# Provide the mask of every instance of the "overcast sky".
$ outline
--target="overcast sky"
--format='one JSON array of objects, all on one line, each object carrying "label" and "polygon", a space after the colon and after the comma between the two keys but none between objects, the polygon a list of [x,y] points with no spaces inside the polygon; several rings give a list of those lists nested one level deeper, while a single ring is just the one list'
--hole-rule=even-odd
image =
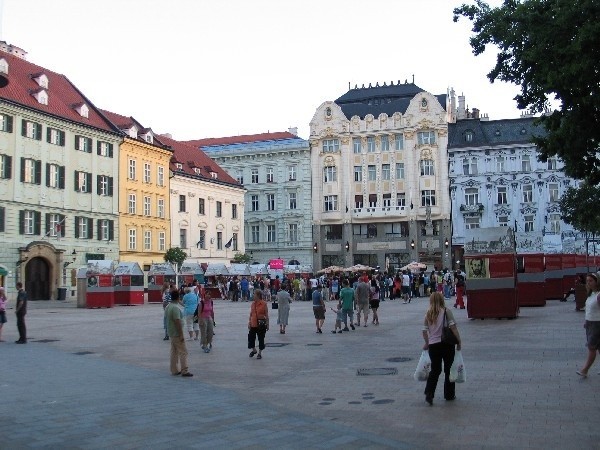
[{"label": "overcast sky", "polygon": [[500,83],[490,84],[486,77],[495,60],[495,51],[475,58],[468,43],[471,25],[467,20],[452,23],[452,9],[463,1],[440,0],[57,0],[0,0],[3,5],[1,39],[27,50],[29,61],[65,75],[99,107],[135,118],[158,133],[168,132],[179,140],[281,131],[298,126],[300,137],[308,138],[310,119],[323,101],[334,100],[356,84],[380,83],[407,79],[433,94],[444,94],[448,87],[454,87],[457,94],[464,93],[468,107],[477,107],[493,119],[514,118],[520,115],[513,98],[518,91],[516,87]]}]

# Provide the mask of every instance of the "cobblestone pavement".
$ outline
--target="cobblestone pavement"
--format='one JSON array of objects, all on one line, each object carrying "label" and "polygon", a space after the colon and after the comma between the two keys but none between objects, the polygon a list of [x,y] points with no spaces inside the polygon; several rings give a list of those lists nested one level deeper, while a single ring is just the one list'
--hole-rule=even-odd
[{"label": "cobblestone pavement", "polygon": [[[574,311],[574,303],[550,302],[543,308],[523,308],[517,320],[469,320],[463,310],[455,313],[462,338],[468,381],[457,386],[457,401],[445,402],[439,388],[432,408],[424,402],[424,383],[414,381],[412,377],[422,346],[421,325],[427,301],[418,298],[408,305],[393,300],[380,303],[380,326],[369,325],[347,333],[332,335],[334,313],[328,312],[324,334],[316,334],[310,303],[293,303],[286,335],[279,334],[274,310],[263,359],[248,358],[246,327],[249,303],[217,303],[214,351],[205,355],[196,341],[187,342],[192,379],[171,376],[168,369],[169,343],[163,340],[161,305],[123,306],[107,309],[77,309],[72,301],[31,302],[27,319],[30,341],[27,345],[12,344],[17,337],[14,313],[10,309],[0,345],[0,415],[3,423],[0,439],[1,449],[30,448],[389,448],[499,449],[514,448],[598,449],[600,445],[600,427],[596,424],[600,402],[600,363],[591,369],[589,379],[580,379],[575,373],[586,357],[583,313]],[[357,376],[358,372],[393,372],[388,375]]]}]

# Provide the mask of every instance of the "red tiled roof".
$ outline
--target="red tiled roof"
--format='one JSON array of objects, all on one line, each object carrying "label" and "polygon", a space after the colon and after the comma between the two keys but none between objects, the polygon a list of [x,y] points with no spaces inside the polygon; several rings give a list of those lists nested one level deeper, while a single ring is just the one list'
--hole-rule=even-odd
[{"label": "red tiled roof", "polygon": [[141,127],[132,117],[128,117],[115,113],[102,109],[100,109],[100,112],[119,129],[122,130],[131,128],[131,126],[135,124],[141,129]]},{"label": "red tiled roof", "polygon": [[[0,50],[0,58],[4,58],[8,64],[8,74],[9,82],[8,86],[0,90],[0,98],[46,113],[57,116],[70,121],[108,131],[115,131],[111,125],[96,111],[96,107],[74,86],[66,76],[54,72]],[[32,96],[33,92],[37,91],[41,88],[33,78],[44,73],[48,79],[48,105],[41,104]],[[89,118],[82,117],[73,107],[84,103],[89,107]]]},{"label": "red tiled roof", "polygon": [[[200,169],[200,175],[208,181],[218,181],[234,185],[241,186],[236,179],[232,178],[228,173],[212,160],[202,151],[183,142],[177,141],[160,134],[159,138],[163,144],[171,147],[174,152],[170,165],[171,170],[178,173],[184,173],[198,178],[198,174],[195,172],[194,168]],[[212,179],[209,168],[217,174],[217,180]],[[182,169],[176,169],[175,162],[182,163]]]},{"label": "red tiled roof", "polygon": [[294,139],[299,137],[289,132],[274,132],[272,133],[265,133],[250,135],[245,135],[216,138],[209,138],[186,141],[184,143],[198,148],[203,147],[219,145],[227,145],[241,143],[248,143],[264,141]]}]

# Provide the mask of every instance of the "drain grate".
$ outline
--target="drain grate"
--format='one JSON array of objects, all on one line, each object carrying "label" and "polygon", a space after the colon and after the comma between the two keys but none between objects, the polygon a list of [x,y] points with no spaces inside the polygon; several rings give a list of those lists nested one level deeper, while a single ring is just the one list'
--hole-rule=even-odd
[{"label": "drain grate", "polygon": [[75,355],[86,355],[95,354],[95,352],[87,351],[82,351],[73,353]]},{"label": "drain grate", "polygon": [[412,360],[414,358],[408,357],[394,357],[386,359],[387,362],[407,362]]},{"label": "drain grate", "polygon": [[37,343],[46,343],[57,342],[60,340],[56,339],[42,339],[34,341]]},{"label": "drain grate", "polygon": [[398,372],[396,368],[367,368],[363,369],[357,369],[357,375],[360,376],[383,375],[396,375]]},{"label": "drain grate", "polygon": [[323,344],[319,343],[310,343],[306,344],[306,346],[320,346]]},{"label": "drain grate", "polygon": [[274,348],[283,347],[289,345],[289,343],[265,343],[265,347],[276,347]]}]

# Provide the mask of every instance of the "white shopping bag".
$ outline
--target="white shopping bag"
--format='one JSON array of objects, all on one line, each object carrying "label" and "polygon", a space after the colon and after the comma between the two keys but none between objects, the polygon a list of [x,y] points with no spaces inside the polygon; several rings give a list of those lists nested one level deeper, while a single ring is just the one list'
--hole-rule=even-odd
[{"label": "white shopping bag", "polygon": [[462,383],[466,382],[466,372],[464,364],[463,356],[461,351],[456,351],[453,363],[450,370],[449,378],[450,382]]},{"label": "white shopping bag", "polygon": [[426,381],[429,375],[431,368],[431,361],[428,352],[424,350],[421,355],[413,378],[417,381]]}]

